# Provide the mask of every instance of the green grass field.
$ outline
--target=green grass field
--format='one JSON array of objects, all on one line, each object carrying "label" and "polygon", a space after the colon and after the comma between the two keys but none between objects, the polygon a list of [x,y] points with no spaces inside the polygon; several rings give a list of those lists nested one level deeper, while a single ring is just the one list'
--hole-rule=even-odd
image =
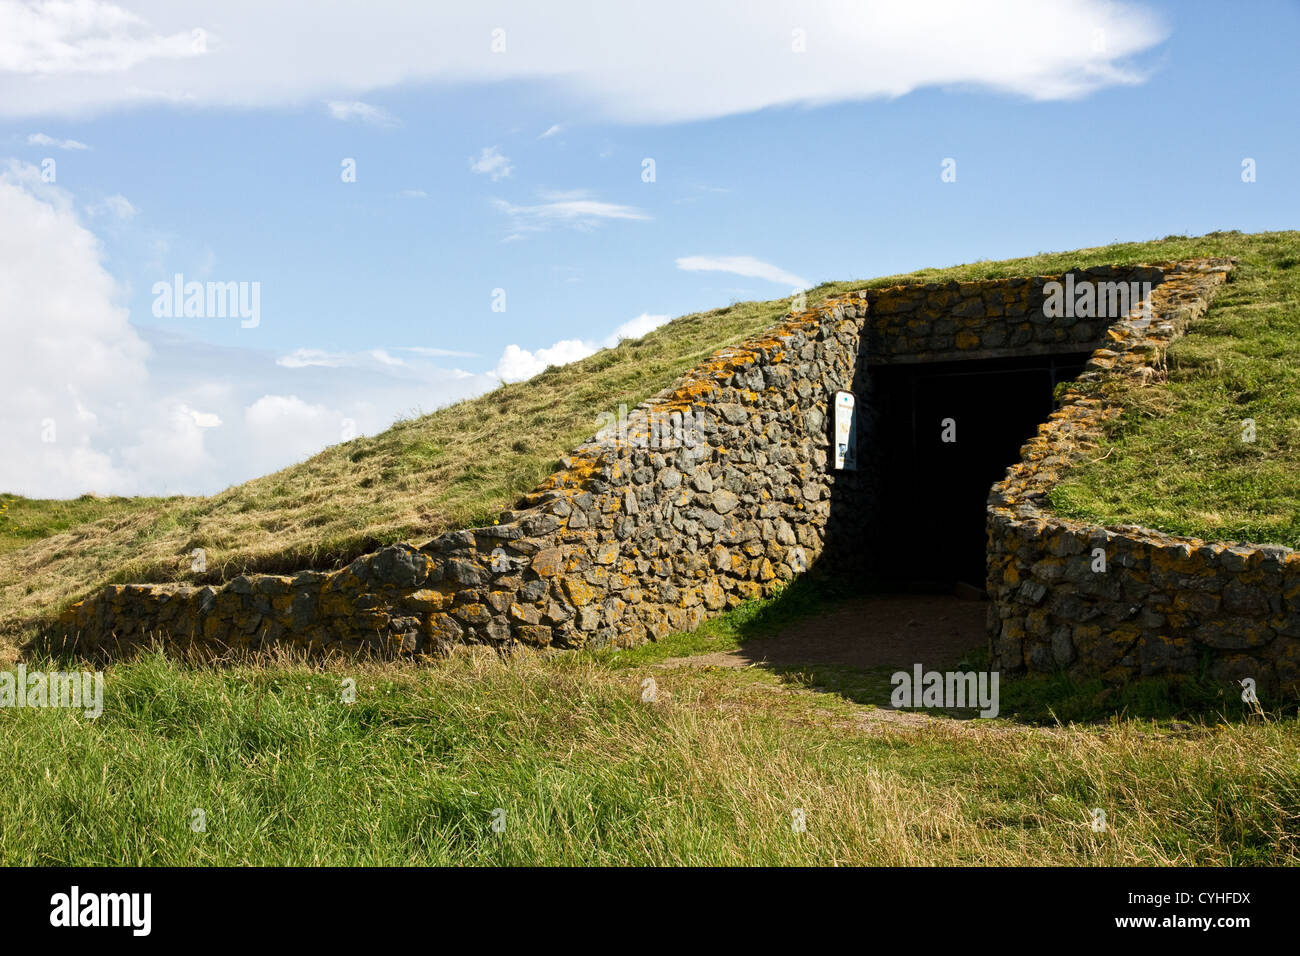
[{"label": "green grass field", "polygon": [[[840,673],[848,692],[825,687],[828,675],[654,666],[666,657],[718,650],[755,640],[830,597],[806,592],[741,608],[694,633],[630,651],[499,658],[482,648],[433,664],[257,661],[219,668],[152,657],[108,668],[103,715],[93,720],[70,711],[0,710],[0,758],[12,771],[0,795],[0,864],[590,864],[1231,865],[1300,863],[1300,738],[1294,713],[1251,716],[1239,701],[1206,699],[1187,709],[1149,695],[1124,702],[1096,700],[1094,688],[1027,684],[1002,695],[1018,710],[991,721],[890,713],[870,704],[874,675]],[[1064,704],[1094,722],[1057,724],[1050,709]],[[642,681],[657,683],[658,702],[642,703]],[[1093,831],[1093,808],[1106,810],[1106,832]],[[349,678],[356,685],[356,703],[342,702]]]},{"label": "green grass field", "polygon": [[10,494],[0,494],[0,554],[16,550],[32,543],[102,519],[118,519],[139,511],[156,507],[169,499],[112,497],[102,498],[89,494],[71,500],[41,500],[25,498]]}]

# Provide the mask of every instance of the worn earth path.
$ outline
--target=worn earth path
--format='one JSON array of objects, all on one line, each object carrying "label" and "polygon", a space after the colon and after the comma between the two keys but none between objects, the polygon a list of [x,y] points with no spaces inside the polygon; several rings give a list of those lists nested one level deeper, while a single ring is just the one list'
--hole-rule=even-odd
[{"label": "worn earth path", "polygon": [[797,620],[770,637],[755,638],[732,650],[664,660],[663,667],[702,666],[737,668],[759,665],[782,669],[804,666],[827,665],[869,670],[884,668],[909,670],[918,662],[928,669],[946,669],[956,664],[964,655],[986,644],[985,621],[987,603],[944,595],[867,595],[838,603],[825,612]]},{"label": "worn earth path", "polygon": [[[878,594],[837,601],[823,612],[797,619],[770,636],[751,638],[736,649],[667,659],[656,665],[659,669],[698,668],[740,669],[755,667],[793,674],[828,667],[877,674],[879,686],[857,701],[875,705],[865,710],[853,710],[845,722],[843,714],[815,710],[846,730],[873,733],[905,733],[927,730],[953,734],[985,736],[1056,733],[1053,729],[1018,725],[1004,726],[947,713],[895,709],[890,702],[887,674],[900,670],[911,671],[918,662],[927,670],[954,670],[970,653],[987,647],[985,624],[987,602],[939,594]],[[829,689],[784,681],[753,685],[753,689],[798,697],[816,697]]]}]

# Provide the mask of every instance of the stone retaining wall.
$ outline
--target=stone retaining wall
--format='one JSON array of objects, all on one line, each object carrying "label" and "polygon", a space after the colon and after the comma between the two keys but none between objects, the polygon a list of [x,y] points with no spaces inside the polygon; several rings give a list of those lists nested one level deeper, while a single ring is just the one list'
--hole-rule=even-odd
[{"label": "stone retaining wall", "polygon": [[[162,637],[167,643],[259,647],[282,640],[313,650],[431,651],[454,642],[576,647],[586,644],[632,644],[697,625],[707,616],[764,594],[808,568],[826,547],[829,516],[841,498],[852,497],[868,473],[828,472],[828,409],[836,389],[854,387],[866,297],[854,294],[795,315],[760,338],[720,352],[670,390],[631,412],[625,434],[601,435],[576,449],[547,481],[495,525],[444,534],[422,547],[392,546],[356,560],[338,572],[240,576],[219,588],[176,585],[112,586],[62,615],[59,629],[83,651],[108,651]],[[847,518],[836,531],[847,538],[863,533]]]},{"label": "stone retaining wall", "polygon": [[1164,348],[1204,311],[1233,266],[1228,260],[1203,260],[1166,267],[1164,282],[1154,290],[1150,317],[1136,312],[1110,327],[1107,346],[1095,351],[1077,385],[1068,389],[1059,408],[1022,449],[1022,458],[991,491],[989,499],[989,631],[995,668],[1047,672],[1057,669],[1119,681],[1138,676],[1205,673],[1214,680],[1232,681],[1251,676],[1259,686],[1293,690],[1300,686],[1300,553],[1283,547],[1207,542],[1133,526],[1105,528],[1060,518],[1049,511],[1047,495],[1065,467],[1094,449],[1106,421],[1123,413],[1105,386],[1121,379],[1151,380],[1163,366]]},{"label": "stone retaining wall", "polygon": [[[1056,276],[1038,276],[1004,279],[902,285],[869,292],[871,315],[864,345],[869,364],[904,364],[978,358],[999,358],[1091,350],[1104,342],[1108,326],[1138,304],[1144,284],[1152,289],[1163,280],[1162,268],[1142,265],[1129,267],[1097,267]],[[1077,302],[1071,295],[1069,313],[1050,317],[1044,307],[1046,285],[1052,281],[1076,289],[1102,290],[1089,301]],[[1115,308],[1122,295],[1132,295],[1128,307]]]},{"label": "stone retaining wall", "polygon": [[[563,647],[635,643],[695,627],[708,616],[765,594],[822,559],[857,574],[873,541],[876,497],[869,365],[1082,350],[1103,342],[1083,378],[1093,383],[1153,367],[1164,344],[1202,310],[1228,265],[1212,263],[1076,271],[1070,281],[1151,282],[1156,313],[1148,319],[1136,310],[1113,328],[1093,315],[1045,317],[1045,285],[1064,276],[910,285],[853,293],[792,315],[761,337],[719,352],[670,389],[629,413],[626,430],[610,429],[576,449],[550,478],[492,526],[447,533],[421,547],[392,545],[331,572],[241,576],[221,586],[113,585],[61,615],[58,634],[86,653],[106,653],[159,639],[172,646],[258,648],[281,642],[316,651],[431,652],[457,642]],[[1082,452],[1111,407],[1074,391],[989,498],[991,627],[995,660],[1007,669],[1063,667],[1121,677],[1140,672],[1187,671],[1209,647],[1222,673],[1292,674],[1297,656],[1290,595],[1300,592],[1289,551],[1205,546],[1144,531],[1105,531],[1054,519],[1042,507],[1062,457]],[[828,471],[829,408],[839,388],[858,395],[860,472]],[[1109,571],[1095,576],[1078,569],[1094,545],[1106,548]],[[1261,653],[1273,671],[1260,671]]]}]

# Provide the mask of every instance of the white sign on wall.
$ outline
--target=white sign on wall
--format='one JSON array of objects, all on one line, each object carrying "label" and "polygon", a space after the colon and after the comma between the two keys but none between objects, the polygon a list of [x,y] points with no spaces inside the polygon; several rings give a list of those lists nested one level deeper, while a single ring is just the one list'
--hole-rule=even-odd
[{"label": "white sign on wall", "polygon": [[852,393],[840,390],[836,392],[834,405],[833,436],[834,466],[836,470],[856,471],[856,422],[855,399]]}]

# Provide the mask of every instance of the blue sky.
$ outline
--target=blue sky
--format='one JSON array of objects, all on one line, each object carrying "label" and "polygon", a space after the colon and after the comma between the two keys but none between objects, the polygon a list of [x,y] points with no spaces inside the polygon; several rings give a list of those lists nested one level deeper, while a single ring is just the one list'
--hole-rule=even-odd
[{"label": "blue sky", "polygon": [[[12,400],[0,419],[0,489],[30,494],[213,492],[410,413],[483,391],[678,315],[739,300],[789,295],[796,285],[1220,228],[1254,231],[1297,227],[1300,94],[1297,5],[1061,3],[993,5],[968,22],[957,5],[752,4],[745,28],[716,3],[664,4],[641,16],[560,3],[544,24],[525,5],[495,4],[471,16],[446,5],[340,5],[314,26],[253,4],[89,4],[78,20],[55,4],[0,3],[0,30],[20,40],[0,54],[0,212],[0,276],[14,291],[0,299]],[[155,317],[153,284],[179,273],[192,280],[259,284],[261,313],[254,329],[231,317]],[[505,30],[505,51],[490,53],[494,23]],[[955,159],[956,182],[941,181],[941,163]],[[1243,159],[1256,161],[1256,181],[1242,182]],[[344,160],[356,160],[356,182],[341,180]],[[505,311],[491,309],[496,289],[505,290]],[[39,175],[52,158],[54,182]]]}]

